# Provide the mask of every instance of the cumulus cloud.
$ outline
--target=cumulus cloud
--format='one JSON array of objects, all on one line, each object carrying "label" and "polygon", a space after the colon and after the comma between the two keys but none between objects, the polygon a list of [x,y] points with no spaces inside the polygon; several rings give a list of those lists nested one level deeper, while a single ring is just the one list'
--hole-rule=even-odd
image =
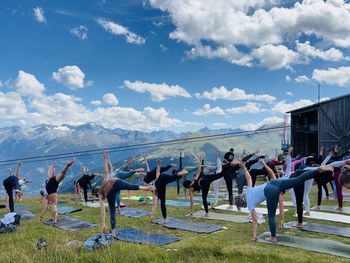
[{"label": "cumulus cloud", "polygon": [[89,103],[95,106],[98,106],[102,104],[103,103],[99,100],[93,100]]},{"label": "cumulus cloud", "polygon": [[282,124],[284,120],[282,120],[284,119],[279,117],[273,116],[271,117],[265,118],[265,119],[258,123],[251,123],[245,124],[240,126],[241,129],[247,131],[255,130],[265,125],[280,124],[280,123]]},{"label": "cumulus cloud", "polygon": [[39,22],[40,23],[46,23],[46,19],[44,15],[44,10],[40,7],[35,7],[37,8],[33,8],[33,13],[35,20]]},{"label": "cumulus cloud", "polygon": [[129,89],[139,93],[143,93],[147,92],[150,93],[151,97],[152,100],[158,102],[164,101],[166,99],[170,97],[181,97],[190,98],[191,96],[185,89],[177,85],[168,85],[164,83],[158,84],[139,81],[132,82],[127,80],[125,80],[123,84],[124,86],[125,87]]},{"label": "cumulus cloud", "polygon": [[101,26],[108,32],[116,36],[122,36],[125,38],[126,42],[132,44],[141,45],[145,43],[146,41],[144,38],[130,31],[125,27],[123,26],[103,18],[99,18],[98,20],[97,18],[97,23]]},{"label": "cumulus cloud", "polygon": [[88,36],[88,28],[82,25],[80,25],[76,27],[70,29],[70,33],[74,36],[80,39],[81,40],[86,40]]},{"label": "cumulus cloud", "polygon": [[225,115],[225,114],[224,110],[219,107],[210,108],[210,104],[205,104],[202,108],[197,110],[193,112],[193,114],[199,116],[216,115]]},{"label": "cumulus cloud", "polygon": [[119,102],[117,98],[114,94],[110,93],[105,94],[103,95],[103,99],[104,103],[105,103],[111,106],[115,106],[118,105]]},{"label": "cumulus cloud", "polygon": [[52,77],[53,79],[64,86],[69,88],[74,89],[84,88],[84,81],[85,75],[78,66],[74,65],[72,66],[66,66],[58,69],[57,72],[53,72]]},{"label": "cumulus cloud", "polygon": [[294,80],[296,81],[294,82],[301,83],[305,83],[310,81],[310,77],[309,79],[306,75],[300,75],[302,76],[297,76]]},{"label": "cumulus cloud", "polygon": [[319,82],[328,84],[332,85],[343,86],[349,86],[350,84],[350,67],[344,67],[346,66],[337,68],[320,69],[316,69],[313,71],[312,78],[313,79]]},{"label": "cumulus cloud", "polygon": [[291,81],[291,77],[288,75],[286,75],[285,78],[286,81],[289,82]]},{"label": "cumulus cloud", "polygon": [[35,76],[29,73],[23,72],[25,71],[20,70],[16,79],[11,83],[11,87],[22,96],[38,96],[42,94],[42,93],[45,89],[44,85],[37,80]]},{"label": "cumulus cloud", "polygon": [[258,113],[266,111],[266,109],[263,109],[261,104],[252,102],[248,102],[246,105],[238,107],[234,107],[227,109],[226,110],[227,113],[232,114],[250,113]]},{"label": "cumulus cloud", "polygon": [[299,100],[294,102],[288,103],[284,100],[278,102],[271,108],[272,112],[280,113],[284,113],[300,108],[302,108],[313,104],[316,103],[308,99],[301,99]]},{"label": "cumulus cloud", "polygon": [[19,94],[15,92],[11,92],[5,93],[0,92],[0,120],[6,121],[7,120],[17,120],[26,116],[27,112],[26,106],[24,102]]},{"label": "cumulus cloud", "polygon": [[233,88],[232,90],[228,90],[226,87],[222,86],[220,87],[215,87],[213,88],[209,91],[205,91],[202,93],[196,93],[195,96],[199,99],[206,99],[214,101],[219,100],[237,101],[242,100],[249,100],[265,102],[273,102],[276,98],[273,96],[266,94],[261,95],[253,94],[247,94],[244,90],[237,88]]},{"label": "cumulus cloud", "polygon": [[298,41],[296,41],[296,48],[299,53],[305,56],[313,58],[316,58],[328,61],[338,61],[346,59],[343,54],[339,49],[333,48],[333,47],[325,51],[316,48],[312,46],[311,47],[310,41],[306,41],[305,43],[301,43]]},{"label": "cumulus cloud", "polygon": [[[317,58],[332,61],[341,60],[341,51],[335,47],[350,48],[350,4],[342,0],[323,1],[319,0],[308,0],[289,2],[281,0],[273,1],[252,0],[248,1],[184,0],[149,0],[150,6],[169,14],[170,20],[176,28],[170,33],[169,38],[185,43],[191,47],[187,54],[191,57],[218,58],[226,60],[239,65],[251,66],[254,59],[259,64],[271,69],[291,68],[293,64],[308,62],[299,59],[299,55],[306,56],[312,59]],[[299,43],[295,50],[289,49],[291,39],[298,40],[301,36],[323,43],[328,43],[335,46],[323,51],[313,47],[308,43]]]}]

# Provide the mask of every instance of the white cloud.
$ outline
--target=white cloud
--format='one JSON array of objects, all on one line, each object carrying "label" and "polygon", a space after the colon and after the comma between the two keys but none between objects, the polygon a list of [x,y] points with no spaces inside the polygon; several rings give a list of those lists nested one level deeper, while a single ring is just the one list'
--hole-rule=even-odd
[{"label": "white cloud", "polygon": [[308,99],[301,99],[299,100],[291,103],[287,103],[286,100],[283,100],[276,103],[272,108],[272,112],[280,113],[284,113],[300,108],[302,108],[313,104],[316,103]]},{"label": "white cloud", "polygon": [[312,79],[313,79],[319,82],[328,84],[332,85],[343,86],[349,86],[350,84],[350,67],[341,67],[337,68],[319,69],[317,69],[313,70]]},{"label": "white cloud", "polygon": [[293,93],[289,91],[285,93],[287,96],[293,97]]},{"label": "white cloud", "polygon": [[168,50],[168,48],[161,43],[160,46],[161,51],[164,52]]},{"label": "white cloud", "polygon": [[299,63],[299,54],[289,49],[285,46],[281,45],[276,46],[268,44],[253,50],[251,55],[256,59],[258,59],[260,64],[272,70],[280,69],[284,68],[291,69],[291,65],[294,64]]},{"label": "white cloud", "polygon": [[78,66],[72,65],[74,66],[66,66],[57,70],[57,72],[53,72],[52,77],[55,80],[59,83],[66,87],[73,89],[84,88],[84,81],[85,75]]},{"label": "white cloud", "polygon": [[99,100],[93,100],[89,103],[95,106],[98,106],[102,104],[103,103]]},{"label": "white cloud", "polygon": [[74,36],[80,39],[81,40],[86,40],[88,36],[88,28],[82,25],[80,25],[76,27],[70,29],[70,33]]},{"label": "white cloud", "polygon": [[307,76],[303,75],[302,75],[300,76],[299,76],[295,78],[295,82],[300,83],[305,83],[311,81]]},{"label": "white cloud", "polygon": [[124,86],[125,87],[129,89],[139,93],[143,93],[147,92],[150,93],[151,97],[152,100],[158,102],[164,101],[166,99],[170,97],[175,97],[179,96],[181,97],[190,98],[191,96],[185,89],[177,85],[170,85],[170,86],[164,83],[158,84],[139,81],[132,82],[127,80],[125,80],[123,84]]},{"label": "white cloud", "polygon": [[346,59],[341,51],[335,48],[331,48],[325,51],[316,48],[312,46],[311,47],[310,41],[306,41],[305,43],[301,43],[298,41],[296,41],[297,48],[296,48],[299,53],[305,56],[313,58],[317,58],[328,61],[338,61]]},{"label": "white cloud", "polygon": [[284,119],[279,117],[273,116],[271,117],[265,118],[264,120],[259,123],[251,123],[245,124],[240,126],[241,129],[247,131],[255,130],[265,125],[269,125],[283,123]]},{"label": "white cloud", "polygon": [[111,106],[115,106],[118,105],[119,102],[117,98],[114,94],[110,93],[105,94],[103,95],[103,99],[104,103],[105,103]]},{"label": "white cloud", "polygon": [[226,109],[226,112],[230,114],[234,114],[249,113],[258,113],[266,111],[266,109],[263,109],[261,105],[262,104],[252,102],[248,102],[246,105],[238,107],[233,107],[229,109]]},{"label": "white cloud", "polygon": [[97,23],[101,26],[108,32],[116,36],[123,36],[125,39],[127,43],[141,45],[145,43],[146,41],[144,38],[130,31],[125,27],[123,26],[103,18],[99,18],[98,20],[97,18]]},{"label": "white cloud", "polygon": [[220,87],[215,87],[210,91],[205,91],[202,93],[196,93],[195,96],[199,99],[206,99],[214,101],[219,100],[237,101],[242,100],[249,100],[265,102],[273,102],[276,98],[273,96],[266,94],[261,95],[253,94],[247,94],[244,90],[237,88],[233,88],[232,90],[228,90],[226,87],[222,86]]},{"label": "white cloud", "polygon": [[[253,0],[248,1],[186,0],[149,0],[151,7],[158,9],[169,15],[171,23],[176,27],[169,37],[177,41],[185,43],[191,47],[187,54],[192,57],[217,58],[223,59],[235,64],[252,66],[252,59],[256,59],[258,63],[271,69],[291,68],[293,64],[308,62],[298,60],[298,53],[287,48],[292,40],[303,38],[316,40],[315,46],[319,43],[326,43],[342,48],[350,48],[350,5],[348,1],[338,0],[325,1],[319,0],[287,1],[275,1]],[[334,46],[325,51],[299,46],[301,52],[311,58],[319,58],[332,61],[339,58],[339,51]],[[278,60],[278,54],[283,56]]]},{"label": "white cloud", "polygon": [[3,120],[3,121],[10,120],[17,120],[26,116],[27,112],[26,106],[24,102],[19,94],[15,92],[11,92],[5,93],[0,92],[0,121]]},{"label": "white cloud", "polygon": [[225,114],[224,110],[219,107],[217,107],[211,108],[209,104],[205,104],[202,108],[197,110],[193,112],[193,114],[199,116],[216,115],[225,115]]},{"label": "white cloud", "polygon": [[286,81],[289,82],[291,81],[291,79],[289,75],[286,75],[285,78]]},{"label": "white cloud", "polygon": [[46,23],[46,19],[44,15],[44,10],[40,7],[35,7],[37,8],[33,8],[33,13],[35,20],[39,22],[40,23]]},{"label": "white cloud", "polygon": [[25,71],[20,70],[16,79],[11,83],[11,87],[22,96],[38,96],[42,94],[42,93],[45,89],[44,85],[37,80],[35,76],[29,73],[23,72]]}]

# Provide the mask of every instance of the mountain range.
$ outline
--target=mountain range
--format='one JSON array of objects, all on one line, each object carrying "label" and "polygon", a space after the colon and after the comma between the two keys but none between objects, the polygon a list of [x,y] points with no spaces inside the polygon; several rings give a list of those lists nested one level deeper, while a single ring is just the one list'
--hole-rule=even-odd
[{"label": "mountain range", "polygon": [[[108,129],[94,123],[88,123],[83,125],[75,126],[70,125],[56,126],[43,124],[35,127],[25,128],[19,126],[0,128],[0,161],[15,159],[22,159],[28,157],[93,150],[115,147],[120,147],[140,144],[162,142],[172,140],[187,139],[183,141],[160,146],[159,144],[151,147],[137,147],[111,152],[110,156],[114,166],[119,167],[125,163],[131,156],[134,160],[134,167],[144,167],[142,155],[147,153],[150,165],[155,167],[156,159],[161,158],[164,163],[177,161],[180,148],[185,150],[185,165],[195,165],[196,161],[195,156],[202,155],[208,163],[214,163],[217,151],[223,153],[231,147],[235,148],[237,154],[242,153],[244,149],[252,151],[259,147],[266,154],[274,154],[276,149],[280,149],[283,130],[274,128],[281,127],[282,124],[273,125],[261,127],[255,131],[246,133],[239,129],[222,129],[212,130],[208,128],[204,128],[196,132],[176,133],[164,130],[147,133],[147,132],[118,129]],[[47,167],[52,164],[54,160],[48,160],[37,162],[24,162],[20,175],[34,181],[33,185],[28,183],[25,190],[27,194],[37,194],[47,175]],[[72,191],[73,180],[80,176],[81,166],[86,166],[91,170],[95,169],[101,171],[102,163],[102,155],[98,152],[93,155],[76,156],[77,162],[69,172],[60,189],[64,192]],[[13,161],[10,165],[4,161],[0,165],[0,181],[8,176],[7,166],[14,171],[17,167]],[[66,160],[65,158],[56,160],[59,165],[58,170],[63,166]],[[224,136],[197,139],[195,138],[209,136],[221,134]]]}]

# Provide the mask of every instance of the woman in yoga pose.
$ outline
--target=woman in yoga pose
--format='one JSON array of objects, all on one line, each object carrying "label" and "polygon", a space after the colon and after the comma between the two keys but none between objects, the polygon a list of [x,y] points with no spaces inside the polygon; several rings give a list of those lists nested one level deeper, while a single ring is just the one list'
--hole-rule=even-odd
[{"label": "woman in yoga pose", "polygon": [[81,198],[80,193],[80,189],[83,189],[85,203],[86,202],[87,204],[88,200],[88,194],[87,194],[89,186],[91,189],[91,182],[95,177],[100,175],[100,174],[95,172],[90,175],[88,169],[85,167],[83,167],[82,170],[83,175],[77,180],[76,185],[78,193],[78,197],[79,199]]},{"label": "woman in yoga pose", "polygon": [[100,204],[100,209],[102,225],[102,231],[104,234],[107,230],[106,223],[106,212],[105,207],[104,200],[107,199],[109,208],[112,233],[112,237],[116,237],[116,197],[119,196],[120,198],[120,190],[145,190],[152,191],[155,189],[151,186],[142,186],[131,184],[119,178],[114,178],[108,179],[108,176],[111,172],[109,168],[108,161],[109,160],[107,152],[103,152],[104,162],[104,178],[102,186],[98,189],[96,195],[98,196]]},{"label": "woman in yoga pose", "polygon": [[163,173],[161,173],[161,163],[162,165],[161,159],[157,161],[156,175],[156,179],[154,183],[155,191],[153,196],[153,200],[152,213],[150,219],[151,223],[154,219],[154,215],[156,208],[158,200],[159,198],[160,202],[161,210],[163,218],[163,223],[167,223],[166,199],[166,188],[169,183],[176,182],[174,181],[189,173],[185,170],[183,170],[179,171],[174,169],[171,175]]},{"label": "woman in yoga pose", "polygon": [[[246,198],[247,198],[247,205],[249,210],[252,214],[253,222],[253,240],[257,240],[257,223],[255,207],[262,202],[266,200],[267,204],[269,225],[271,236],[265,239],[271,242],[277,242],[275,216],[278,204],[280,202],[280,194],[286,190],[294,187],[301,184],[304,184],[305,181],[315,177],[320,173],[330,171],[334,169],[331,167],[320,167],[316,170],[306,171],[299,176],[295,178],[288,179],[282,178],[284,179],[273,180],[264,184],[252,188],[252,181],[249,172],[245,167],[245,163],[241,163],[241,168],[244,170],[248,186]],[[271,172],[272,179],[275,179],[274,172],[268,167],[267,167]],[[282,213],[283,209],[279,212]]]},{"label": "woman in yoga pose", "polygon": [[13,192],[21,198],[23,196],[23,192],[21,190],[21,185],[19,181],[19,176],[20,168],[22,164],[22,161],[20,161],[17,167],[16,171],[16,175],[13,175],[11,171],[10,174],[7,178],[3,180],[3,185],[5,189],[6,193],[6,207],[8,211],[13,212],[14,212],[14,203]]},{"label": "woman in yoga pose", "polygon": [[44,215],[47,210],[48,206],[51,205],[51,207],[52,219],[54,223],[57,223],[57,192],[59,185],[63,180],[68,170],[72,165],[75,161],[71,160],[66,163],[66,164],[62,170],[58,175],[55,175],[54,169],[58,166],[55,162],[48,170],[48,176],[45,187],[46,189],[47,195],[43,202],[43,206],[42,211],[40,217],[40,221],[42,220]]}]

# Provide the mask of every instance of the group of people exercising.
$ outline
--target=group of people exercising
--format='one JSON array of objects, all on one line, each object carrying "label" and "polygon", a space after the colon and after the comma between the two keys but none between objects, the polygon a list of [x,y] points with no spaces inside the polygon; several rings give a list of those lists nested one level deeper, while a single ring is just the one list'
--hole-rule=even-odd
[{"label": "group of people exercising", "polygon": [[[321,204],[323,188],[328,195],[327,183],[331,183],[334,193],[338,201],[338,210],[342,211],[342,187],[350,188],[350,161],[349,157],[350,150],[342,155],[338,154],[338,147],[330,151],[326,157],[322,148],[319,156],[312,155],[305,157],[298,156],[292,159],[293,150],[291,146],[285,155],[278,155],[275,159],[266,161],[266,157],[259,154],[259,150],[236,159],[233,147],[225,154],[222,162],[218,152],[216,166],[205,164],[203,157],[198,157],[198,165],[194,167],[183,167],[184,151],[180,152],[179,165],[173,164],[163,166],[161,160],[157,160],[156,167],[151,169],[145,155],[144,160],[146,168],[131,169],[132,162],[115,171],[107,152],[103,152],[103,176],[101,185],[93,188],[93,193],[98,197],[102,224],[102,231],[107,232],[105,201],[107,199],[109,210],[112,235],[116,237],[116,213],[120,211],[121,195],[121,190],[135,191],[140,190],[152,192],[153,196],[152,212],[150,221],[154,221],[154,215],[159,200],[164,225],[167,223],[166,196],[167,185],[176,181],[178,188],[177,193],[179,193],[179,180],[194,172],[194,179],[183,178],[183,187],[189,193],[190,201],[190,215],[193,214],[194,192],[201,192],[205,215],[210,218],[209,205],[207,199],[210,188],[213,182],[215,199],[211,206],[215,208],[218,198],[219,186],[224,182],[227,188],[229,208],[236,205],[239,210],[243,207],[247,207],[252,216],[253,240],[257,240],[258,215],[256,209],[259,204],[266,201],[268,213],[268,222],[271,234],[266,240],[273,242],[277,242],[275,216],[278,205],[280,212],[280,228],[283,228],[284,220],[284,212],[283,199],[286,192],[292,192],[293,201],[298,217],[297,227],[302,228],[303,218],[303,202],[305,206],[305,215],[309,215],[310,211],[309,195],[314,180],[318,187],[318,197],[317,210]],[[41,191],[42,199],[42,211],[40,217],[40,221],[50,206],[53,222],[57,223],[57,192],[60,184],[75,161],[70,159],[58,174],[55,173],[56,163],[49,167],[48,176]],[[23,195],[22,186],[29,182],[19,176],[22,162],[19,162],[15,176],[10,169],[10,174],[3,182],[6,193],[7,208],[10,212],[14,212],[14,193],[21,199]],[[101,173],[89,173],[88,168],[83,168],[81,177],[74,182],[75,197],[81,198],[81,189],[84,194],[84,201],[88,202],[88,191],[92,181]],[[136,174],[139,178],[143,178],[143,185],[128,183],[126,179]],[[270,181],[256,186],[256,178],[260,175],[267,176]],[[238,188],[238,195],[233,198],[233,182],[234,178]],[[276,176],[278,168],[282,168],[283,172]],[[248,187],[244,195],[244,186]]]}]

